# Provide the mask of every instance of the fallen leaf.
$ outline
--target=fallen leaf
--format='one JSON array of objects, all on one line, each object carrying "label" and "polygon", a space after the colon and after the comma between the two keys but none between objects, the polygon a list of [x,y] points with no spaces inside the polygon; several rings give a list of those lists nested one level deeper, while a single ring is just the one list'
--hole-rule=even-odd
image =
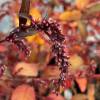
[{"label": "fallen leaf", "polygon": [[35,93],[34,88],[26,84],[25,84],[18,86],[12,93],[11,100],[36,100],[35,95]]}]

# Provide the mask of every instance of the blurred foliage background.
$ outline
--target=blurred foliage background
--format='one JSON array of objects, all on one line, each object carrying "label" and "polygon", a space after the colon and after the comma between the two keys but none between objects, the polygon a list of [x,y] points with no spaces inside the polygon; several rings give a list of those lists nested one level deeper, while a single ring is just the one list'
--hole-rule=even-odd
[{"label": "blurred foliage background", "polygon": [[[55,20],[60,24],[62,33],[66,36],[67,42],[66,44],[68,48],[70,57],[69,62],[71,64],[70,69],[70,73],[74,75],[76,77],[80,75],[83,77],[76,78],[73,80],[66,80],[66,86],[64,90],[61,86],[60,93],[58,96],[56,94],[50,93],[50,86],[43,81],[42,84],[39,81],[40,77],[42,79],[54,79],[59,77],[60,72],[55,62],[55,59],[50,48],[51,46],[48,37],[47,37],[41,32],[39,32],[31,36],[26,37],[27,44],[31,47],[31,54],[26,58],[23,53],[18,50],[15,46],[9,43],[4,43],[0,44],[0,65],[5,64],[5,65],[0,71],[0,100],[100,100],[100,0],[31,0],[30,14],[35,20],[39,21],[43,18],[47,18],[45,19],[51,18]],[[1,40],[10,33],[13,29],[19,25],[18,17],[18,13],[20,8],[21,2],[21,0],[0,0],[0,40]],[[85,77],[86,74],[88,76],[89,73],[92,77]],[[2,70],[4,70],[4,73],[2,74]],[[96,74],[92,75],[92,72]],[[28,23],[26,24],[29,24],[29,20]]]}]

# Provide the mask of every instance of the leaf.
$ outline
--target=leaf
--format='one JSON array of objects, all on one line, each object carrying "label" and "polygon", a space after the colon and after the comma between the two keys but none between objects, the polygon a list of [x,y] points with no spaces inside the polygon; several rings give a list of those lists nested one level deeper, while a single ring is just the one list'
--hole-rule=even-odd
[{"label": "leaf", "polygon": [[[71,11],[66,11],[60,14],[59,19],[63,21],[67,21],[78,20],[81,18],[81,12],[78,10],[75,10]],[[76,17],[76,15],[77,15],[77,16]]]},{"label": "leaf", "polygon": [[20,7],[20,12],[18,12],[26,15],[30,14],[29,13],[30,5],[30,0],[22,0],[21,9]]},{"label": "leaf", "polygon": [[26,24],[27,20],[28,15],[29,17],[30,4],[30,0],[22,0],[21,9],[20,7],[19,16],[19,26],[22,24]]},{"label": "leaf", "polygon": [[82,67],[84,63],[83,59],[79,56],[75,54],[75,55],[70,56],[69,62],[71,65],[71,67],[72,71],[76,71],[77,70],[81,68],[79,67]]},{"label": "leaf", "polygon": [[38,30],[34,30],[33,28],[29,28],[25,30],[21,30],[20,32],[17,32],[17,36],[21,37],[34,36],[35,33],[36,35],[37,31]]},{"label": "leaf", "polygon": [[87,85],[87,79],[85,78],[77,78],[76,81],[77,82],[79,87],[81,91],[81,92],[85,92]]},{"label": "leaf", "polygon": [[33,64],[21,62],[19,63],[15,66],[15,67],[13,71],[13,74],[19,76],[37,76],[38,74],[38,69],[36,64]]},{"label": "leaf", "polygon": [[[29,28],[22,30],[18,29],[20,28],[19,27],[15,28],[11,33],[10,31],[10,34],[14,33],[15,34],[20,38],[26,37],[29,36],[33,36],[36,32],[37,34],[37,30],[34,30],[34,28]],[[17,31],[18,30],[20,31]]]},{"label": "leaf", "polygon": [[91,5],[88,6],[85,11],[85,15],[87,15],[88,16],[97,12],[100,13],[100,2],[96,2],[98,3],[95,3]]},{"label": "leaf", "polygon": [[75,0],[75,3],[78,9],[83,10],[84,10],[84,7],[85,9],[88,4],[90,0]]},{"label": "leaf", "polygon": [[26,37],[26,39],[29,40],[27,41],[32,43],[33,41],[38,44],[40,45],[44,45],[45,42],[44,41],[39,35],[39,33],[36,33],[36,35]]},{"label": "leaf", "polygon": [[87,34],[86,29],[86,25],[85,24],[82,20],[78,20],[80,21],[77,21],[78,25],[77,23],[79,31],[82,38],[84,39],[87,35],[86,32]]},{"label": "leaf", "polygon": [[30,10],[30,14],[35,20],[39,20],[43,17],[42,16],[40,12],[39,9],[35,8],[31,8]]},{"label": "leaf", "polygon": [[44,70],[42,76],[42,77],[46,78],[55,79],[59,78],[60,72],[59,67],[55,66],[47,66]]},{"label": "leaf", "polygon": [[19,86],[12,92],[11,100],[36,100],[35,95],[35,93],[34,88],[26,84],[23,84]]}]

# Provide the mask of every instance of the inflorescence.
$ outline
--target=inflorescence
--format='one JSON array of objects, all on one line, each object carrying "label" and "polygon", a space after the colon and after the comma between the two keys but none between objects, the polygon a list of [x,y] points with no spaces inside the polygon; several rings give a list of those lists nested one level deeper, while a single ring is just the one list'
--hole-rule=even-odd
[{"label": "inflorescence", "polygon": [[[62,32],[61,31],[58,23],[50,19],[48,20],[44,19],[41,21],[36,21],[31,18],[33,17],[30,17],[31,23],[29,26],[23,25],[22,24],[21,28],[19,27],[15,29],[14,28],[14,32],[13,30],[10,35],[5,38],[6,39],[2,41],[4,42],[5,41],[13,43],[15,45],[27,55],[31,54],[30,53],[30,50],[29,49],[25,43],[24,39],[24,35],[27,33],[26,37],[27,36],[31,34],[29,34],[26,32],[30,30],[28,29],[32,29],[36,31],[43,31],[49,38],[52,43],[51,42],[52,46],[52,51],[56,60],[57,66],[58,64],[60,71],[61,69],[61,73],[59,78],[57,82],[57,86],[58,85],[56,89],[57,90],[58,90],[60,85],[63,86],[64,86],[64,82],[66,78],[66,77],[68,74],[68,69],[69,65],[68,60],[69,57],[67,55],[65,50],[66,46],[64,43],[65,39],[64,35],[60,33]],[[18,34],[21,33],[21,36]]]}]

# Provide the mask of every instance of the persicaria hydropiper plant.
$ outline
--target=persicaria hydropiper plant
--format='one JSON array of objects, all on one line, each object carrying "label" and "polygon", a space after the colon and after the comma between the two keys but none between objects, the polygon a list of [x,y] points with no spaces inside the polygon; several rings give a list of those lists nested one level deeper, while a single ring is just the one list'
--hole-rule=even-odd
[{"label": "persicaria hydropiper plant", "polygon": [[[26,15],[24,16],[24,13],[27,13],[27,8],[25,12],[23,12],[23,6],[27,3],[29,4],[26,6],[30,7],[29,6],[30,1],[28,0],[22,0],[22,6],[20,11],[19,20],[19,27],[15,29],[11,32],[9,36],[8,36],[3,40],[0,42],[10,42],[17,46],[19,49],[25,53],[25,55],[29,55],[30,53],[30,51],[25,42],[24,39],[25,36],[32,35],[33,33],[33,31],[31,33],[31,30],[37,31],[43,31],[49,38],[52,43],[51,46],[52,44],[52,51],[56,60],[56,62],[59,66],[59,68],[61,71],[60,77],[57,81],[57,83],[56,83],[58,87],[55,89],[58,89],[60,85],[64,85],[64,82],[68,73],[68,68],[69,66],[67,54],[66,55],[65,48],[66,48],[64,42],[65,42],[65,38],[64,35],[61,34],[61,32],[59,24],[55,21],[54,21],[51,19],[48,20],[44,19],[40,21],[36,22],[38,21],[33,20],[31,16],[26,16]],[[27,19],[27,17],[29,18],[31,22],[30,25],[26,25]],[[23,15],[21,15],[22,13]]]},{"label": "persicaria hydropiper plant", "polygon": [[[58,90],[60,86],[64,86],[65,80],[70,78],[70,74],[69,69],[70,63],[69,65],[68,58],[69,60],[68,51],[66,45],[67,45],[66,42],[66,37],[61,33],[60,26],[57,22],[52,20],[53,19],[46,19],[44,18],[40,21],[36,21],[30,16],[29,15],[30,0],[22,0],[22,3],[21,8],[19,14],[19,27],[15,28],[10,34],[10,35],[5,38],[4,40],[0,41],[1,43],[4,42],[10,42],[17,46],[20,50],[24,52],[26,56],[30,54],[30,50],[28,46],[27,48],[26,41],[25,42],[24,37],[31,35],[35,34],[33,33],[39,31],[43,31],[49,38],[51,42],[52,51],[56,60],[57,65],[58,65],[61,72],[59,79],[53,81],[55,85],[55,89]],[[30,25],[28,25],[26,24],[28,19],[30,20]],[[5,70],[0,70],[0,73],[4,71]]]}]

